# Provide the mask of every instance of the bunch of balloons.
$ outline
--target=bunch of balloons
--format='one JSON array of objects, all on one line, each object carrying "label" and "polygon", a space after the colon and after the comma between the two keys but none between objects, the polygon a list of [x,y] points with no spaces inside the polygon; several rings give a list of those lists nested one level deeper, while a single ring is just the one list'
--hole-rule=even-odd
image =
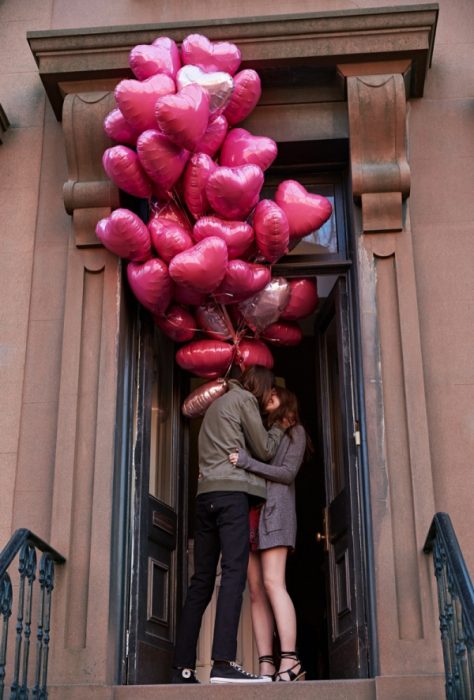
[{"label": "bunch of balloons", "polygon": [[297,321],[315,311],[318,296],[314,278],[287,279],[272,276],[271,266],[303,237],[319,228],[331,215],[332,208],[328,198],[310,193],[296,180],[281,181],[273,199],[260,199],[265,173],[277,156],[277,144],[270,138],[256,135],[235,126],[250,114],[261,97],[261,82],[256,70],[240,70],[241,52],[232,42],[212,42],[197,33],[185,38],[180,49],[169,37],[159,37],[150,45],[137,45],[131,50],[128,61],[136,79],[122,80],[115,89],[116,108],[105,117],[104,130],[116,144],[104,151],[103,167],[117,187],[133,196],[149,199],[150,217],[146,225],[134,212],[121,207],[97,223],[96,234],[106,248],[128,261],[126,277],[136,298],[150,311],[161,330],[181,346],[176,353],[176,362],[185,370],[212,381],[189,397],[183,409],[188,416],[202,413],[210,401],[226,389],[226,376],[234,363],[242,369],[253,364],[274,366],[269,344],[298,345],[303,335]]}]

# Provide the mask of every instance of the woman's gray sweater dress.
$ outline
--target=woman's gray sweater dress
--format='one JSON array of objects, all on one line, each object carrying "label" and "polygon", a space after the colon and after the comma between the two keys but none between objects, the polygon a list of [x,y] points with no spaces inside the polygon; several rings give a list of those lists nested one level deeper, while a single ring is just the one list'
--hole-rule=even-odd
[{"label": "woman's gray sweater dress", "polygon": [[267,496],[260,515],[259,532],[259,549],[267,549],[278,546],[294,547],[296,538],[296,517],[294,481],[303,460],[306,444],[306,434],[304,429],[300,424],[291,429],[291,435],[285,434],[273,459],[270,464],[264,463],[252,458],[245,450],[239,449],[237,466],[267,479]]}]

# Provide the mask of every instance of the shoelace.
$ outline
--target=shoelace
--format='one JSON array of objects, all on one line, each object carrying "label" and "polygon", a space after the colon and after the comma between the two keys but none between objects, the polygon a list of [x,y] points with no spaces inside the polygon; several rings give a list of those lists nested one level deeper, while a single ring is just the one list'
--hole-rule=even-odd
[{"label": "shoelace", "polygon": [[244,670],[241,666],[234,662],[229,662],[231,666],[243,674],[249,677],[253,678],[257,678],[260,676],[257,676]]}]

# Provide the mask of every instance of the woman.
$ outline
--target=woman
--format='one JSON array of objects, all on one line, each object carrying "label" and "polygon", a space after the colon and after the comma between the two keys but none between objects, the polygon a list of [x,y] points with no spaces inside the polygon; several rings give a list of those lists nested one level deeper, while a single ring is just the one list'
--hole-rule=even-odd
[{"label": "woman", "polygon": [[[294,681],[304,679],[305,673],[296,653],[296,618],[294,606],[286,588],[285,574],[288,551],[294,548],[296,536],[296,517],[294,481],[301,465],[307,448],[308,437],[299,419],[298,403],[295,395],[286,389],[276,387],[266,407],[269,414],[268,422],[271,427],[276,421],[290,426],[283,438],[271,464],[259,462],[242,449],[230,454],[229,458],[234,466],[264,477],[267,481],[267,499],[261,509],[258,528],[258,543],[249,554],[248,578],[253,626],[260,663],[260,674],[272,677],[277,681]],[[279,637],[281,650],[279,668],[277,674],[273,654],[274,619]]]}]

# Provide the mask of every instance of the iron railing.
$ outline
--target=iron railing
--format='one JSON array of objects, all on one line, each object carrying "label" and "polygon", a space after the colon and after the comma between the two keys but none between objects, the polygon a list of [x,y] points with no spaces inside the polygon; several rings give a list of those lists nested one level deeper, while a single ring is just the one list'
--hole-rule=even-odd
[{"label": "iron railing", "polygon": [[445,513],[437,513],[433,519],[424,547],[424,552],[433,554],[435,575],[437,580],[441,638],[442,642],[446,680],[445,684],[447,700],[472,700],[474,696],[474,588],[453,528],[450,517]]},{"label": "iron railing", "polygon": [[[66,562],[63,557],[28,529],[18,529],[0,554],[0,700],[4,699],[7,660],[13,662],[10,682],[10,700],[46,700],[48,696],[47,689],[47,679],[50,633],[51,599],[54,586],[54,565]],[[36,652],[35,665],[31,689],[28,683],[32,624],[36,624]],[[13,614],[15,596],[18,600],[16,608],[15,642],[11,649],[8,644],[9,624]],[[13,571],[13,563],[18,554],[18,573],[15,578]],[[42,553],[38,568],[37,563],[37,551]],[[37,618],[33,619],[33,611],[37,607]],[[39,587],[33,587],[37,576]]]}]

